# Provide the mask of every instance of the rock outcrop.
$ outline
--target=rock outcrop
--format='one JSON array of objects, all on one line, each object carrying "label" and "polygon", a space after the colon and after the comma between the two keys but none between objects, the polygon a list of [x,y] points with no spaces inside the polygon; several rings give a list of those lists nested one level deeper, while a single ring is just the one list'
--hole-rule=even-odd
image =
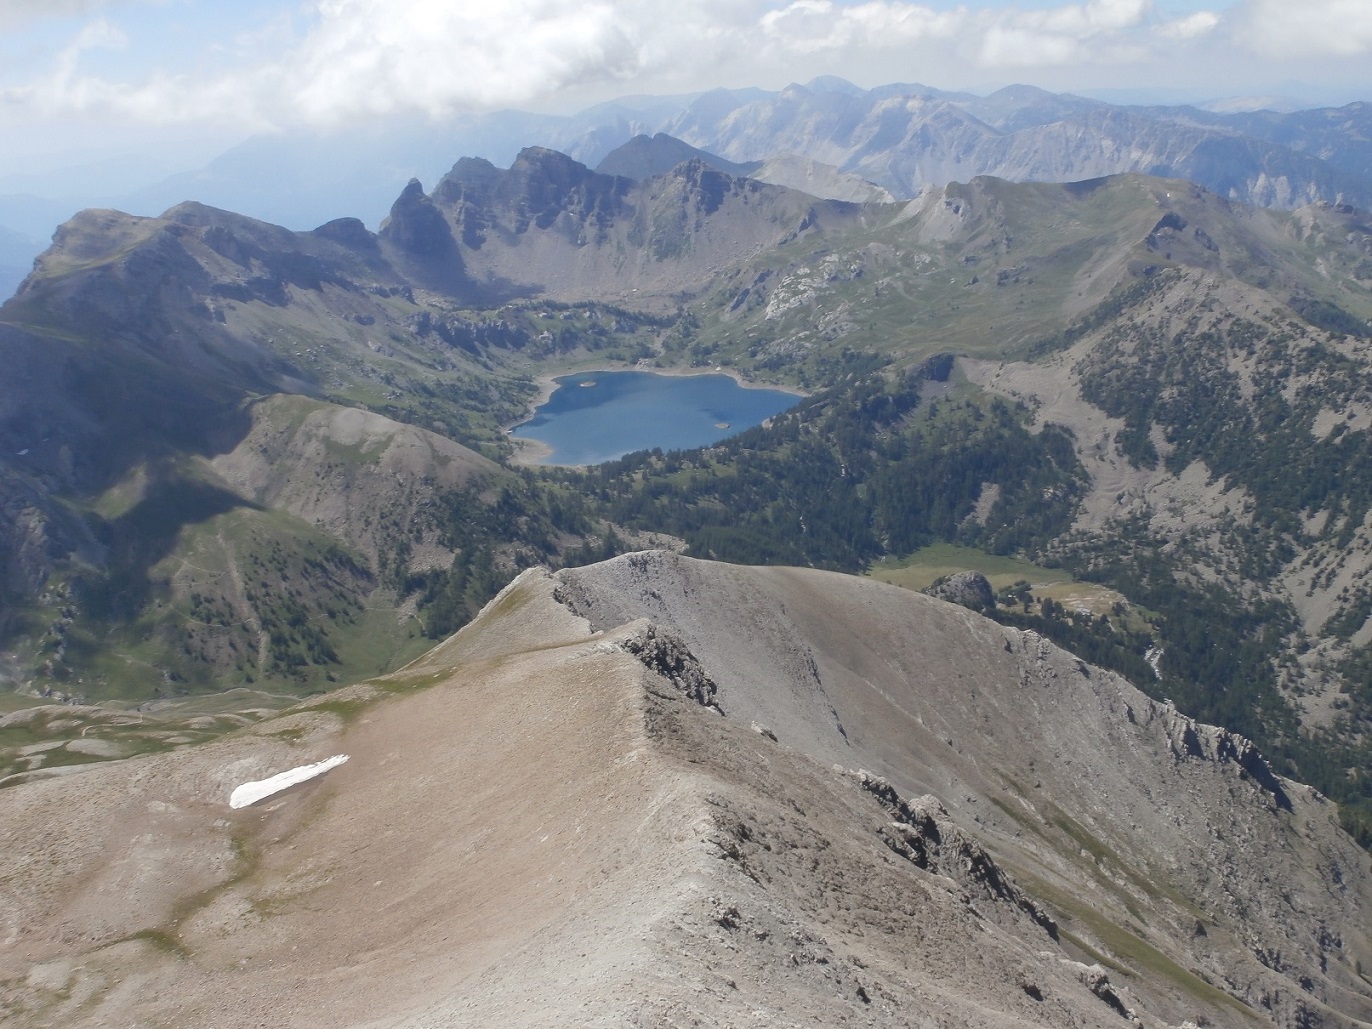
[{"label": "rock outcrop", "polygon": [[635,623],[628,634],[615,642],[619,647],[638,658],[649,670],[665,679],[680,693],[702,706],[723,714],[716,701],[718,687],[701,666],[681,637],[650,622]]},{"label": "rock outcrop", "polygon": [[976,612],[983,612],[991,610],[995,607],[995,596],[991,586],[984,574],[976,571],[964,571],[952,574],[937,581],[924,591],[929,596],[965,607]]},{"label": "rock outcrop", "polygon": [[379,234],[383,243],[389,244],[398,263],[413,280],[429,288],[450,294],[461,292],[466,282],[463,261],[448,221],[425,193],[418,179],[411,179],[393,205],[388,219],[382,226]]}]

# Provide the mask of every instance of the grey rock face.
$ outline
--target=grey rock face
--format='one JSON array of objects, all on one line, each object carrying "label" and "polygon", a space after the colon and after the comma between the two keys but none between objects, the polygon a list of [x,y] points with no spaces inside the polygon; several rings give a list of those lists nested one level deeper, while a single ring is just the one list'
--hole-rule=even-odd
[{"label": "grey rock face", "polygon": [[715,700],[718,687],[690,651],[684,640],[677,634],[648,622],[618,642],[621,648],[638,658],[646,667],[667,679],[681,693],[702,706],[721,712]]},{"label": "grey rock face", "polygon": [[995,605],[994,593],[988,580],[982,573],[975,571],[964,571],[952,575],[935,583],[924,591],[927,595],[980,612],[993,609]]},{"label": "grey rock face", "polygon": [[927,794],[917,798],[902,799],[886,779],[861,770],[850,774],[860,787],[875,797],[892,817],[892,821],[880,831],[881,840],[895,853],[911,861],[918,867],[945,875],[973,893],[992,901],[1005,902],[1019,909],[1055,940],[1059,936],[1056,922],[1009,878],[984,848],[959,828],[937,797]]},{"label": "grey rock face", "polygon": [[438,209],[424,192],[418,180],[412,179],[393,206],[389,218],[381,230],[380,237],[394,249],[398,261],[414,279],[431,288],[452,290],[460,287],[464,279],[463,262],[450,226]]}]

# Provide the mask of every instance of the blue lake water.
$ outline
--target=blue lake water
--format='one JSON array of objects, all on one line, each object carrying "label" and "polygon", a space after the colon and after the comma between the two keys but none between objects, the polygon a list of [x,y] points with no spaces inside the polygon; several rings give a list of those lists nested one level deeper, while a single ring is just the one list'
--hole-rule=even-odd
[{"label": "blue lake water", "polygon": [[556,378],[557,387],[547,402],[536,409],[532,418],[510,430],[515,438],[541,441],[554,451],[540,463],[565,465],[598,464],[642,449],[687,449],[711,444],[743,431],[796,404],[802,398],[779,390],[741,387],[731,377],[721,374],[671,376],[645,372],[617,372],[597,371]]}]

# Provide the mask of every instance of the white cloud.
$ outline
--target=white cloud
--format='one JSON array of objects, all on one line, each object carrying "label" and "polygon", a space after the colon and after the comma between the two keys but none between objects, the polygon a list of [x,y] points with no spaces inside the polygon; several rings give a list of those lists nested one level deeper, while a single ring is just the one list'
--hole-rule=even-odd
[{"label": "white cloud", "polygon": [[965,8],[941,12],[921,5],[877,0],[852,6],[840,6],[826,0],[794,0],[783,8],[765,12],[757,22],[762,34],[775,49],[791,53],[815,53],[853,48],[890,49],[928,40],[943,40],[951,38],[968,23],[970,17]]},{"label": "white cloud", "polygon": [[177,121],[210,118],[248,123],[308,121],[326,123],[359,116],[419,111],[440,115],[452,111],[529,104],[587,84],[621,85],[642,73],[699,72],[749,53],[746,46],[762,43],[758,20],[766,2],[753,0],[751,7],[721,0],[588,0],[515,0],[482,4],[441,0],[315,0],[305,32],[275,56],[208,77],[154,73],[133,81],[80,73],[80,57],[90,46],[79,40],[54,59],[51,74],[0,91],[0,108],[47,114],[58,112]]},{"label": "white cloud", "polygon": [[102,49],[122,49],[128,45],[128,36],[103,18],[85,24],[66,48],[60,52],[56,64],[58,75],[69,77],[74,74],[81,57],[85,52]]},{"label": "white cloud", "polygon": [[1152,7],[1151,0],[1092,0],[1085,4],[1072,4],[1039,10],[1011,11],[997,14],[985,28],[977,58],[979,65],[989,69],[1006,69],[1061,66],[1073,64],[1130,63],[1147,57],[1147,36],[1143,31]]},{"label": "white cloud", "polygon": [[1031,29],[1079,38],[1123,30],[1137,25],[1142,21],[1150,6],[1149,0],[1092,0],[1085,5],[1070,5],[1012,14],[1006,20],[1014,27],[1022,30]]},{"label": "white cloud", "polygon": [[56,16],[84,15],[104,5],[102,0],[0,0],[0,26],[11,27]]},{"label": "white cloud", "polygon": [[[1362,54],[1372,48],[1372,3],[1367,0],[1305,0],[1293,13],[1287,0],[1245,0],[1219,14],[1207,10],[1166,21],[1149,0],[1087,0],[1042,8],[963,6],[945,8],[904,0],[540,0],[315,0],[292,20],[282,21],[282,39],[263,47],[207,39],[205,70],[175,74],[157,71],[156,57],[124,76],[91,70],[90,49],[122,43],[111,22],[98,20],[50,60],[46,74],[0,88],[0,108],[12,117],[64,114],[158,122],[211,121],[257,127],[305,122],[328,124],[362,116],[425,112],[437,116],[456,111],[545,104],[560,96],[694,89],[721,84],[778,84],[826,72],[854,77],[951,74],[1018,75],[1028,69],[1065,74],[1075,69],[1149,67],[1149,74],[1232,40],[1262,53]],[[54,0],[66,14],[94,9],[96,0]],[[144,58],[156,54],[156,41],[133,39],[129,50]],[[20,0],[10,13],[37,11],[36,0]],[[107,10],[128,9],[134,0],[108,0]]]},{"label": "white cloud", "polygon": [[1073,36],[1009,24],[990,26],[984,35],[977,59],[980,66],[988,68],[1018,68],[1042,66],[1064,65],[1080,59],[1082,55],[1082,40]]},{"label": "white cloud", "polygon": [[1214,30],[1221,22],[1220,15],[1210,11],[1198,11],[1186,17],[1167,22],[1158,27],[1158,33],[1167,38],[1182,40],[1195,39],[1204,36]]},{"label": "white cloud", "polygon": [[1372,4],[1365,0],[1303,0],[1298,5],[1285,0],[1246,0],[1233,13],[1236,38],[1259,53],[1277,58],[1320,57],[1354,57],[1372,53]]},{"label": "white cloud", "polygon": [[459,107],[482,107],[522,101],[593,78],[623,78],[639,68],[635,25],[620,19],[611,3],[575,5],[523,0],[485,7],[418,0],[403,6],[386,0],[327,0],[319,5],[320,20],[293,57],[287,81],[288,94],[307,118],[327,118],[337,113],[381,113],[415,107],[437,114]]},{"label": "white cloud", "polygon": [[26,108],[42,114],[84,109],[90,104],[93,93],[103,91],[108,87],[80,75],[80,65],[84,55],[95,50],[119,50],[129,43],[126,35],[102,18],[86,23],[54,56],[50,72],[34,82],[0,91],[0,105],[11,110]]}]

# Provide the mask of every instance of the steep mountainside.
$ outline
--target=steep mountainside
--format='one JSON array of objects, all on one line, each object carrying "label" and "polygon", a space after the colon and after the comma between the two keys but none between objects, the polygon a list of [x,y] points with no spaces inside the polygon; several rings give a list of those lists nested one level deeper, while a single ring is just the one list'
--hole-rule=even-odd
[{"label": "steep mountainside", "polygon": [[[721,267],[800,236],[866,224],[866,213],[854,205],[819,200],[795,191],[725,174],[694,158],[642,183],[595,173],[562,154],[531,147],[505,172],[476,159],[463,159],[435,186],[429,206],[407,190],[380,235],[422,258],[425,274],[460,263],[470,281],[491,300],[527,295],[562,300],[635,301],[633,294],[682,295],[704,286]],[[442,213],[442,223],[429,212]]]},{"label": "steep mountainside", "polygon": [[[974,1026],[1352,1026],[1372,1015],[1372,992],[1358,970],[1372,952],[1366,916],[1372,897],[1366,858],[1334,824],[1332,805],[1306,787],[1275,777],[1247,740],[1188,719],[1037,637],[891,586],[809,570],[732,568],[647,552],[571,573],[525,572],[460,633],[402,671],[278,714],[219,741],[0,790],[13,866],[0,960],[0,1008],[12,1025],[145,1022],[316,1025],[797,1023]],[[346,764],[249,807],[229,807],[239,784],[343,753]],[[25,715],[36,736],[72,731]]]},{"label": "steep mountainside", "polygon": [[802,155],[863,176],[901,197],[984,173],[1017,181],[1071,181],[1131,171],[1187,179],[1228,198],[1263,206],[1291,208],[1316,201],[1372,204],[1372,186],[1366,168],[1366,120],[1360,107],[1284,116],[1209,115],[1190,109],[1120,107],[1021,86],[1008,87],[985,98],[900,90],[842,91],[793,85],[778,93],[755,98],[711,93],[664,126],[665,132],[733,161],[760,160],[779,153]]},{"label": "steep mountainside", "polygon": [[740,164],[724,160],[663,133],[650,137],[640,134],[607,155],[596,168],[596,172],[641,180],[664,174],[686,161],[697,160],[711,168],[735,176],[746,176],[760,181],[795,189],[816,197],[859,203],[891,203],[895,198],[884,189],[859,177],[806,158],[785,155],[773,156],[767,160]]}]

